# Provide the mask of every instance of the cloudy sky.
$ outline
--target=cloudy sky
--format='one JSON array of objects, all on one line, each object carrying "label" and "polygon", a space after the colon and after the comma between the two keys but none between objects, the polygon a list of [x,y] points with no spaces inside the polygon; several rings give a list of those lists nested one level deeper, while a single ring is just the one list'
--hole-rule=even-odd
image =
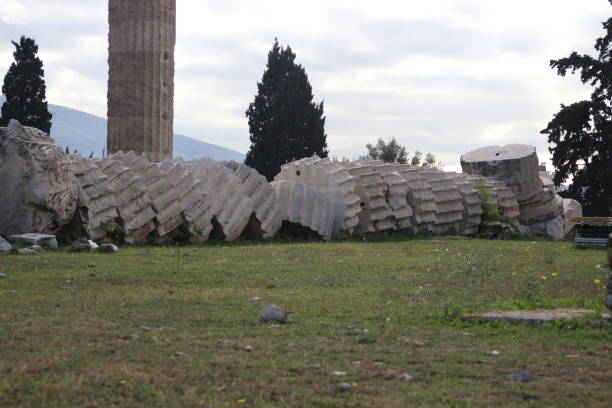
[{"label": "cloudy sky", "polygon": [[[546,137],[539,134],[562,103],[570,103],[588,96],[590,90],[573,77],[560,78],[549,67],[550,59],[566,56],[573,51],[593,53],[594,39],[602,34],[601,24],[612,12],[609,0],[429,0],[282,0],[177,0],[177,20],[175,132],[246,153],[250,143],[244,111],[254,96],[275,36],[284,44],[289,44],[307,71],[317,101],[324,99],[330,155],[352,157],[364,154],[366,144],[379,138],[396,138],[410,150],[432,151],[450,169],[457,169],[460,154],[478,147],[493,144],[526,143],[535,145],[542,158],[548,157]],[[12,40],[23,34],[37,40],[45,66],[48,102],[106,116],[107,48],[107,0],[0,0],[0,74],[5,73],[12,61]]]}]

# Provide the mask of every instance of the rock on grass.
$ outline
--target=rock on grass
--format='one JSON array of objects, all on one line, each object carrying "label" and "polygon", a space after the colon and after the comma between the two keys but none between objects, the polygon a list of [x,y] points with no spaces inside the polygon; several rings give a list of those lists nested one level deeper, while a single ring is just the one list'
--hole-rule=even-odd
[{"label": "rock on grass", "polygon": [[346,392],[351,390],[352,388],[351,384],[345,383],[346,382],[341,382],[336,385],[336,391],[339,392]]},{"label": "rock on grass", "polygon": [[98,251],[98,252],[103,253],[116,253],[119,251],[119,247],[116,245],[111,243],[109,244],[104,244],[99,246]]},{"label": "rock on grass", "polygon": [[262,310],[259,317],[259,320],[264,323],[270,322],[287,323],[287,312],[283,308],[276,305],[266,305]]}]

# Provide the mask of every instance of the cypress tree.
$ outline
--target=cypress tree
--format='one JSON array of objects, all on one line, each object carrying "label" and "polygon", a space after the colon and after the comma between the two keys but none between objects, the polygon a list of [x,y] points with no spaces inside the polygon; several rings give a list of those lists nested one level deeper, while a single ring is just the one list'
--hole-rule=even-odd
[{"label": "cypress tree", "polygon": [[249,126],[251,145],[246,157],[245,164],[256,169],[270,181],[280,172],[280,167],[286,163],[316,154],[326,158],[328,154],[324,127],[323,102],[317,104],[313,102],[312,89],[305,70],[301,65],[295,63],[296,56],[288,45],[287,48],[280,47],[276,38],[268,57],[267,68],[263,75],[262,81],[257,83],[258,93],[246,112]]},{"label": "cypress tree", "polygon": [[1,107],[0,126],[6,126],[11,119],[16,119],[23,125],[34,127],[50,134],[52,116],[49,112],[46,100],[46,87],[44,77],[43,63],[36,55],[38,51],[38,47],[33,39],[22,36],[19,43],[12,42],[16,49],[13,54],[15,61],[10,67],[5,77],[2,92],[7,99]]}]

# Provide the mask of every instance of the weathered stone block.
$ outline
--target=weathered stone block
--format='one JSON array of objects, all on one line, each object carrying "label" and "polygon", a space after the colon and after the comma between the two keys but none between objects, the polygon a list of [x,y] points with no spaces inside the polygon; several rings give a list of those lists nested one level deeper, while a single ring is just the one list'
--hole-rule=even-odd
[{"label": "weathered stone block", "polygon": [[8,237],[9,241],[15,243],[19,243],[31,245],[37,245],[42,247],[55,249],[58,248],[58,243],[55,235],[31,233],[26,234],[12,235]]},{"label": "weathered stone block", "polygon": [[72,220],[76,209],[78,195],[76,181],[73,171],[73,165],[68,155],[55,145],[53,139],[38,129],[22,126],[18,121],[12,120],[6,128],[0,128],[0,234],[7,235],[35,232],[49,234],[53,234]]}]

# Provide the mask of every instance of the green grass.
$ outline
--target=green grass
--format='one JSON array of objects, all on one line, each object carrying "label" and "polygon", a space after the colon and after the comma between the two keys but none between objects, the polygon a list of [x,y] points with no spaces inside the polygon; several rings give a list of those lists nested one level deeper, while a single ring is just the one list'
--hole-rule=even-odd
[{"label": "green grass", "polygon": [[[578,250],[566,243],[516,241],[448,240],[434,238],[427,240],[397,240],[324,243],[242,244],[168,248],[127,248],[114,255],[68,253],[66,249],[33,256],[0,256],[0,271],[10,276],[0,280],[0,407],[178,407],[183,406],[228,407],[394,407],[417,406],[487,407],[494,406],[539,407],[609,406],[612,377],[612,333],[609,327],[575,324],[528,325],[463,321],[461,313],[513,307],[587,306],[601,312],[602,287],[593,280],[608,281],[604,250]],[[290,324],[280,326],[258,323],[258,313],[265,304],[277,304],[288,309]],[[529,370],[532,380],[523,384],[511,380],[512,373]],[[335,387],[338,382],[356,383],[351,391],[338,394]],[[397,380],[404,371],[414,377],[410,383]],[[334,376],[333,371],[346,371],[346,376]],[[500,356],[487,354],[498,349]]]}]

